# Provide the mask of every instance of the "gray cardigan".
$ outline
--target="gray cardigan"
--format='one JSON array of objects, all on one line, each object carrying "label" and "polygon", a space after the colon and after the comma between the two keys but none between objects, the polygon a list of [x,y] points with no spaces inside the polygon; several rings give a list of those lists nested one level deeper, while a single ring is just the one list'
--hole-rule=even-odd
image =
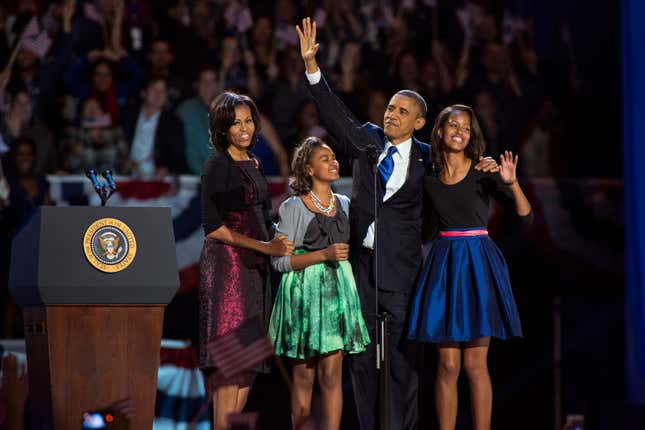
[{"label": "gray cardigan", "polygon": [[[289,240],[293,242],[295,248],[302,247],[305,235],[309,224],[315,216],[313,212],[307,208],[302,200],[299,196],[292,196],[283,202],[279,209],[279,220],[276,226],[276,235],[287,235]],[[279,272],[287,272],[292,271],[291,262],[291,256],[284,256],[282,257],[271,257],[271,263],[274,269]],[[349,207],[350,199],[346,196],[339,194],[335,194],[344,213],[349,216]]]}]

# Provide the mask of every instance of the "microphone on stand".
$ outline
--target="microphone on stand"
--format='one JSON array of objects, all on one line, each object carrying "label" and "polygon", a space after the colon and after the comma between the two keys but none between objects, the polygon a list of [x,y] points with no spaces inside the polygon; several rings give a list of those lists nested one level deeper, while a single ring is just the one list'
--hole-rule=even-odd
[{"label": "microphone on stand", "polygon": [[96,171],[92,168],[88,168],[90,169],[86,169],[85,173],[86,175],[90,180],[95,191],[100,194],[101,189],[101,185],[96,175]]},{"label": "microphone on stand", "polygon": [[113,192],[117,190],[117,187],[115,182],[113,178],[112,171],[109,169],[107,169],[103,171],[102,176],[106,179],[107,183],[107,184]]},{"label": "microphone on stand", "polygon": [[101,202],[101,206],[105,206],[107,201],[110,197],[115,192],[117,188],[110,169],[107,169],[102,172],[102,176],[106,179],[107,183],[101,183],[97,177],[97,174],[94,168],[88,168],[85,172],[86,176],[91,180],[92,186],[100,198]]}]

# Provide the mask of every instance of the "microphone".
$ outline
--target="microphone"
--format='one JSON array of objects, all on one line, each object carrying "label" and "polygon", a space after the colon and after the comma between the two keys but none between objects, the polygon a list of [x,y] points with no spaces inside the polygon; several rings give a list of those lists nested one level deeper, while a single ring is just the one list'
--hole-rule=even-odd
[{"label": "microphone", "polygon": [[94,189],[98,192],[100,192],[101,188],[101,186],[98,180],[96,175],[96,171],[92,168],[86,170],[86,175],[90,180]]},{"label": "microphone", "polygon": [[106,180],[108,185],[112,191],[116,191],[117,187],[112,175],[112,171],[109,169],[107,169],[103,171],[102,175]]}]

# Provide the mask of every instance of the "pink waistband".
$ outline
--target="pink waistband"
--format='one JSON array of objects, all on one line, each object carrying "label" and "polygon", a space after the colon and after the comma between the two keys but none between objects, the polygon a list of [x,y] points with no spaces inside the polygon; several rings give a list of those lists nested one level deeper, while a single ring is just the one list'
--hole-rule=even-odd
[{"label": "pink waistband", "polygon": [[453,230],[449,230],[439,231],[438,235],[441,237],[462,237],[473,236],[488,235],[488,231],[485,229],[477,229],[473,230],[459,231]]}]

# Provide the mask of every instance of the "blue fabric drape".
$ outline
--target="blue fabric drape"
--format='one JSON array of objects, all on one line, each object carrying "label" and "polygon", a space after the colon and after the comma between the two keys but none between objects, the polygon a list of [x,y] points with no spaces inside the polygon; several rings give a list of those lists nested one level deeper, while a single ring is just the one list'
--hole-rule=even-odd
[{"label": "blue fabric drape", "polygon": [[625,303],[626,384],[628,401],[639,404],[645,404],[645,78],[645,57],[643,53],[645,46],[645,26],[642,21],[645,16],[645,3],[641,0],[622,0],[622,70],[624,178],[625,190],[625,232],[626,280]]}]

